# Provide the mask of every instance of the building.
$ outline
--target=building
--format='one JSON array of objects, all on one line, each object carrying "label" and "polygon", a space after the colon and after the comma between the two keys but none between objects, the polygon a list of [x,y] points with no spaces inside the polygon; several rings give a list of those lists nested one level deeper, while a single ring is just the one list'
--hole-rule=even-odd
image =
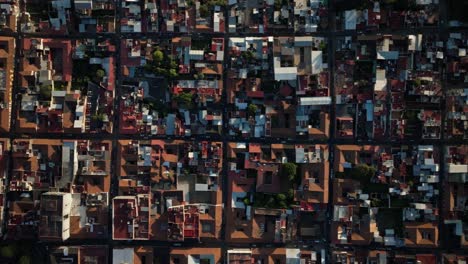
[{"label": "building", "polygon": [[174,248],[170,250],[169,257],[170,258],[168,263],[173,264],[194,264],[198,263],[215,264],[219,264],[223,263],[222,260],[222,254],[221,248],[197,248],[189,248],[185,249],[181,248],[180,249]]},{"label": "building", "polygon": [[[113,257],[113,264],[150,264],[154,263],[153,260],[153,247],[148,247],[141,246],[139,247],[113,248],[112,255],[113,253],[112,259]],[[162,252],[158,252],[159,257],[165,254]]]},{"label": "building", "polygon": [[45,192],[41,197],[40,225],[39,226],[39,238],[42,240],[59,240],[63,241],[67,240],[70,236],[70,214],[71,210],[72,198],[70,193],[54,192]]},{"label": "building", "polygon": [[6,201],[6,192],[7,190],[5,185],[7,173],[8,164],[8,160],[9,154],[8,155],[9,144],[7,140],[5,139],[0,139],[0,224],[2,224],[2,228],[0,228],[0,234],[4,234],[5,232],[4,227],[4,216],[5,216],[4,212]]},{"label": "building", "polygon": [[148,195],[139,194],[135,196],[115,196],[112,202],[113,214],[112,237],[115,240],[149,240],[149,227],[150,205],[150,200]]},{"label": "building", "polygon": [[69,246],[51,247],[48,252],[49,256],[49,263],[67,263],[86,264],[90,264],[108,263],[108,250],[107,246],[103,245],[83,245],[81,246]]},{"label": "building", "polygon": [[297,264],[300,263],[308,263],[312,264],[325,263],[325,250],[308,250],[293,248],[257,248],[251,249],[247,248],[245,249],[228,249],[226,256],[226,264],[260,263],[268,264],[285,263]]}]

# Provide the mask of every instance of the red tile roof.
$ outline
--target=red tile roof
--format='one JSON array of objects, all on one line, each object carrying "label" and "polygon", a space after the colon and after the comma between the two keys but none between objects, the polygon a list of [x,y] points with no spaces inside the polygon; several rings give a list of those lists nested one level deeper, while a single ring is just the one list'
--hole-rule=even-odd
[{"label": "red tile roof", "polygon": [[261,148],[260,144],[256,143],[249,143],[249,153],[261,153]]}]

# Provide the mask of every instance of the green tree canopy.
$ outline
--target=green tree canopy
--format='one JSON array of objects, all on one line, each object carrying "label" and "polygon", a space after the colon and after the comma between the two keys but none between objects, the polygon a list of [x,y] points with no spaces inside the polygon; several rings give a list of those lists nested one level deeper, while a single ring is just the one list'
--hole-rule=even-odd
[{"label": "green tree canopy", "polygon": [[281,193],[280,193],[276,195],[276,199],[279,201],[285,201],[287,198],[285,194]]},{"label": "green tree canopy", "polygon": [[173,79],[177,77],[178,75],[177,71],[174,69],[170,69],[168,72],[168,78]]},{"label": "green tree canopy", "polygon": [[164,57],[164,53],[158,49],[157,50],[153,52],[152,56],[154,61],[159,63],[163,61]]},{"label": "green tree canopy", "polygon": [[23,255],[25,256],[21,256],[18,262],[20,264],[30,264],[31,262],[31,257],[29,256]]},{"label": "green tree canopy", "polygon": [[418,78],[413,81],[415,86],[419,87],[419,85],[420,87],[422,83],[420,78]]},{"label": "green tree canopy", "polygon": [[191,107],[192,103],[193,95],[191,93],[187,92],[183,92],[176,96],[175,99],[178,103],[182,104],[188,107]]},{"label": "green tree canopy", "polygon": [[325,42],[323,41],[321,41],[319,45],[319,49],[323,51],[323,50],[327,49],[325,48],[327,47]]},{"label": "green tree canopy", "polygon": [[177,69],[178,68],[178,64],[174,59],[170,59],[169,66],[169,68],[173,69]]},{"label": "green tree canopy", "polygon": [[287,163],[283,164],[283,174],[287,176],[290,181],[294,181],[296,179],[297,169],[297,165],[293,163]]},{"label": "green tree canopy", "polygon": [[13,258],[15,256],[16,252],[16,247],[13,245],[8,245],[0,248],[0,255],[6,258]]},{"label": "green tree canopy", "polygon": [[253,51],[249,50],[248,50],[246,51],[245,51],[241,53],[241,57],[242,57],[248,61],[252,61],[255,57],[255,55]]},{"label": "green tree canopy", "polygon": [[105,75],[105,71],[102,69],[98,69],[96,72],[96,76],[100,79],[102,79]]},{"label": "green tree canopy", "polygon": [[209,5],[214,6],[218,5],[219,6],[226,6],[227,4],[227,0],[210,0],[209,3]]},{"label": "green tree canopy", "polygon": [[201,73],[198,73],[194,74],[194,78],[198,80],[203,80],[205,78],[204,74],[200,72]]},{"label": "green tree canopy", "polygon": [[376,173],[376,169],[373,167],[366,164],[357,164],[353,169],[351,173],[351,177],[354,179],[359,181],[364,184],[369,183],[371,179],[375,174]]},{"label": "green tree canopy", "polygon": [[270,208],[274,208],[276,204],[276,201],[273,196],[269,196],[266,202],[265,207]]},{"label": "green tree canopy", "polygon": [[200,5],[199,9],[200,15],[200,17],[206,17],[210,16],[210,10],[208,5]]},{"label": "green tree canopy", "polygon": [[51,97],[52,87],[51,85],[46,85],[44,84],[40,86],[40,94],[43,100],[50,100]]},{"label": "green tree canopy", "polygon": [[255,115],[255,113],[256,113],[258,109],[257,105],[253,104],[249,104],[247,108],[248,113],[251,115]]}]

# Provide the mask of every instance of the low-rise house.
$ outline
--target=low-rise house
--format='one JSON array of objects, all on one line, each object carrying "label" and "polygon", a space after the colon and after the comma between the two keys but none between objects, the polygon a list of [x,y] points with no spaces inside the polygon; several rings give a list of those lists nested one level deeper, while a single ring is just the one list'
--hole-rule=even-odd
[{"label": "low-rise house", "polygon": [[84,245],[80,246],[66,246],[52,247],[49,252],[49,256],[48,260],[52,263],[63,261],[73,261],[73,263],[83,264],[91,262],[103,263],[107,263],[108,259],[108,250],[107,246],[101,246]]},{"label": "low-rise house", "polygon": [[151,207],[150,206],[150,199],[149,195],[141,194],[133,196],[120,196],[114,197],[112,202],[113,214],[112,237],[115,240],[149,240],[149,219]]},{"label": "low-rise house", "polygon": [[[136,263],[147,264],[153,263],[153,252],[156,248],[144,246],[139,246],[137,247],[114,247],[112,251],[112,256],[113,262],[111,263],[117,264],[121,263],[136,264]],[[160,256],[163,254],[157,254]]]},{"label": "low-rise house", "polygon": [[467,180],[468,167],[467,166],[467,150],[465,146],[448,146],[445,150],[445,157],[446,165],[444,187],[444,195],[442,211],[444,221],[449,233],[449,242],[452,247],[456,248],[460,247],[465,248],[468,244],[466,228],[467,224],[464,218],[464,212],[466,212],[467,206],[468,189],[465,187]]},{"label": "low-rise house", "polygon": [[316,263],[320,263],[321,259],[326,257],[322,255],[326,252],[322,251],[307,250],[292,248],[254,248],[252,249],[248,248],[246,249],[230,249],[227,251],[226,262],[227,264],[231,264],[247,262],[253,262],[260,261],[266,264],[280,263],[285,262],[302,262],[314,264]]}]

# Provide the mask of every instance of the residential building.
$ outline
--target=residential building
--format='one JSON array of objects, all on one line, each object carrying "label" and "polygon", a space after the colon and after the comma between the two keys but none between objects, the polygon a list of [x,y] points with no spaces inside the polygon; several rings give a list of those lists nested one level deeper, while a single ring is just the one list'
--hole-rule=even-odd
[{"label": "residential building", "polygon": [[71,194],[59,192],[46,192],[41,195],[40,226],[39,224],[39,238],[42,240],[55,240],[64,241],[70,238],[70,216],[72,201]]}]

